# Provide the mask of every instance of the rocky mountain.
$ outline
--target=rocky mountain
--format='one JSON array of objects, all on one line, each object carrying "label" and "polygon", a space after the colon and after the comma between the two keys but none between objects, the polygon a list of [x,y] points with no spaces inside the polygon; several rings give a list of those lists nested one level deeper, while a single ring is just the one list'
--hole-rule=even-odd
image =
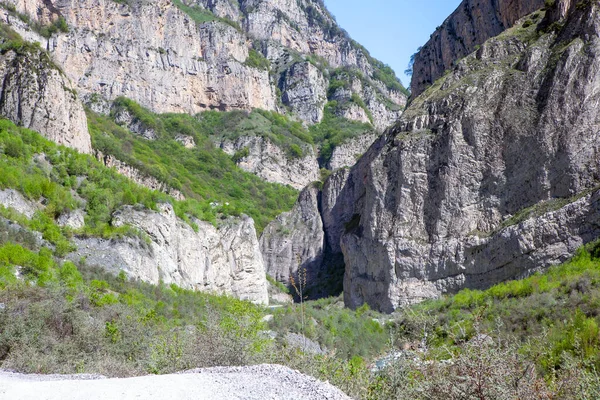
[{"label": "rocky mountain", "polygon": [[[123,95],[156,112],[178,112],[195,113],[208,109],[228,110],[257,108],[284,111],[288,108],[305,123],[312,124],[321,121],[331,74],[341,67],[358,71],[366,85],[372,88],[369,98],[364,99],[366,108],[373,111],[378,120],[372,122],[382,130],[398,115],[394,105],[402,106],[406,99],[404,90],[389,68],[371,58],[364,48],[350,40],[319,1],[252,1],[232,2],[228,0],[188,2],[165,0],[146,2],[133,1],[121,2],[106,0],[83,3],[66,1],[46,2],[9,2],[20,15],[28,15],[37,24],[51,24],[63,17],[69,32],[58,32],[48,39],[38,37],[84,96],[94,94],[110,101]],[[9,22],[17,16],[6,16]]]},{"label": "rocky mountain", "polygon": [[[81,260],[154,283],[174,283],[185,288],[230,294],[259,303],[268,302],[264,265],[272,266],[267,247],[286,247],[275,239],[269,245],[265,235],[259,244],[258,235],[266,225],[257,208],[270,207],[269,215],[285,208],[293,189],[301,190],[322,178],[321,168],[339,168],[351,165],[379,133],[401,116],[408,94],[390,68],[375,59],[341,29],[320,0],[286,1],[111,1],[11,1],[0,4],[0,74],[3,80],[0,102],[0,115],[59,143],[89,154],[141,186],[170,195],[153,206],[136,204],[131,193],[114,203],[105,199],[106,206],[89,200],[84,190],[90,177],[83,174],[66,183],[76,199],[65,210],[49,211],[43,198],[33,205],[23,189],[11,192],[0,202],[6,207],[31,204],[27,219],[36,218],[38,212],[53,214],[55,225],[74,234],[67,259]],[[44,153],[35,155],[33,164],[50,174],[61,169],[53,179],[65,174],[56,159]],[[306,189],[300,199],[311,198],[312,231],[319,224],[318,191]],[[240,168],[268,181],[292,187],[284,188],[260,184],[232,169],[231,160]],[[110,231],[139,232],[131,235],[89,233],[100,222]],[[281,217],[282,225],[306,223],[295,218],[301,208],[296,207],[288,219]],[[316,254],[323,251],[316,243],[325,235],[321,228],[312,240]],[[239,187],[227,189],[218,179],[224,175]],[[287,274],[294,273],[295,256],[289,255]],[[164,161],[176,153],[181,158],[173,163]],[[247,209],[259,222],[241,214]],[[250,193],[257,198],[251,201],[240,199]],[[268,203],[257,206],[263,197]]]},{"label": "rocky mountain", "polygon": [[446,72],[454,66],[454,62],[469,54],[488,39],[497,35],[511,27],[521,18],[545,6],[545,0],[471,0],[462,2],[458,7],[431,36],[428,42],[415,54],[411,86],[412,96],[418,96]]},{"label": "rocky mountain", "polygon": [[[542,7],[514,22],[514,26],[487,40],[467,57],[452,60],[454,67],[419,96],[414,97],[399,122],[376,141],[351,169],[339,169],[325,182],[316,208],[301,200],[295,211],[299,217],[302,209],[319,209],[323,225],[313,225],[319,234],[323,231],[323,254],[296,264],[322,272],[328,261],[315,268],[314,260],[328,260],[343,257],[344,293],[346,305],[354,308],[366,303],[378,310],[390,312],[399,307],[465,288],[483,289],[502,281],[521,278],[566,260],[582,245],[600,237],[598,198],[600,186],[598,120],[595,104],[600,94],[597,53],[600,22],[598,5],[594,2],[559,1]],[[279,232],[281,242],[287,236]],[[312,242],[304,250],[315,248]]]},{"label": "rocky mountain", "polygon": [[[339,27],[320,0],[286,1],[189,1],[171,0],[118,2],[111,0],[82,2],[60,1],[15,1],[4,3],[0,10],[7,24],[27,41],[40,43],[69,82],[62,85],[67,88],[95,112],[107,114],[113,110],[112,102],[122,97],[130,99],[155,113],[197,113],[208,110],[261,110],[275,111],[302,122],[305,127],[322,123],[328,109],[331,116],[368,125],[381,132],[401,116],[408,94],[389,67],[374,59]],[[272,182],[287,184],[300,189],[317,178],[319,145],[307,150],[309,159],[300,162],[310,167],[300,175],[292,170],[299,164],[289,157],[276,141],[255,138],[250,136],[232,141],[226,139],[215,143],[234,154],[246,147],[253,149],[238,166]],[[52,127],[40,128],[42,133],[90,152],[90,143],[78,143],[63,132],[57,136]],[[83,113],[79,110],[58,119],[78,118],[79,125],[70,130],[85,135]],[[149,139],[154,139],[151,131],[144,131],[137,120],[127,126]],[[263,156],[265,148],[280,154],[273,163]],[[3,114],[12,117],[10,109]]]},{"label": "rocky mountain", "polygon": [[334,218],[325,219],[325,229],[336,244],[338,240],[346,264],[344,286],[345,303],[353,308],[365,303],[384,311],[463,288],[484,288],[500,281],[522,277],[566,259],[581,245],[600,236],[598,205],[598,115],[595,105],[600,95],[597,46],[600,25],[599,8],[597,2],[582,2],[576,7],[558,1],[548,10],[541,9],[518,21],[514,27],[482,44],[478,50],[455,63],[455,68],[414,100],[400,121],[376,142],[349,173],[334,176],[330,185],[340,187],[334,201],[327,200],[329,190],[324,193],[325,201],[334,212]]},{"label": "rocky mountain", "polygon": [[[33,1],[3,5],[2,56],[4,83],[0,103],[2,115],[60,142],[90,154],[139,184],[172,196],[147,207],[135,203],[129,194],[100,217],[80,185],[87,177],[69,177],[82,205],[55,214],[56,223],[75,230],[73,260],[81,259],[154,282],[171,282],[187,288],[230,294],[262,303],[267,302],[266,272],[288,286],[306,277],[307,296],[318,297],[343,291],[347,307],[364,305],[389,313],[398,307],[464,288],[485,288],[503,280],[523,277],[569,258],[577,248],[599,236],[596,190],[600,187],[596,103],[600,86],[597,78],[598,4],[584,0],[463,2],[415,57],[412,100],[405,110],[406,94],[392,72],[346,35],[319,0],[224,0],[120,2],[98,0],[42,2]],[[92,221],[138,234],[121,236],[83,235]],[[35,162],[43,169],[61,169],[39,154]],[[8,193],[3,203],[14,208],[16,192]],[[31,206],[44,211],[44,200]],[[266,184],[256,177],[288,187]]]}]

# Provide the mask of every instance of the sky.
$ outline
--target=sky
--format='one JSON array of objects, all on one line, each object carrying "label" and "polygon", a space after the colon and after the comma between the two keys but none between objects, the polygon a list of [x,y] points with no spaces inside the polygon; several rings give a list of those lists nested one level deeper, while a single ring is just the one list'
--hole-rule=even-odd
[{"label": "sky", "polygon": [[325,0],[325,4],[329,10],[336,18],[339,25],[349,33],[352,38],[368,49],[372,56],[391,66],[405,86],[409,87],[410,79],[404,73],[410,58],[416,51],[418,47],[426,43],[433,32],[459,5],[460,0]]}]

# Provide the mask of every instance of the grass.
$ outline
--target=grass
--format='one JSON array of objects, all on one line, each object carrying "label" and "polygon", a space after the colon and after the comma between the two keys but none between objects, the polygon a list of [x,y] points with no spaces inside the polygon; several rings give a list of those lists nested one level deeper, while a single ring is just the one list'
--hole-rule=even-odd
[{"label": "grass", "polygon": [[[464,290],[453,296],[426,302],[413,308],[413,312],[429,320],[432,327],[428,341],[434,347],[457,346],[470,340],[481,330],[492,332],[503,338],[511,338],[520,344],[522,352],[535,352],[536,365],[546,374],[560,367],[568,355],[578,358],[596,368],[600,368],[600,336],[588,330],[600,323],[598,308],[600,304],[600,244],[595,242],[580,249],[572,260],[559,266],[550,268],[547,273],[534,275],[525,279],[500,283],[485,291]],[[536,336],[543,337],[544,347],[534,348],[529,347],[529,341]],[[414,326],[407,322],[412,318],[407,318],[402,328],[407,334],[415,333]]]},{"label": "grass", "polygon": [[257,51],[253,49],[249,49],[249,54],[247,60],[245,61],[245,65],[262,70],[270,70],[271,65],[269,60],[265,58],[262,54]]},{"label": "grass", "polygon": [[[223,122],[235,114],[228,113],[208,112],[203,114],[198,118],[182,114],[172,114],[156,115],[127,99],[117,99],[116,108],[125,108],[146,127],[153,129],[157,133],[158,139],[154,141],[148,141],[115,124],[111,118],[97,115],[88,110],[88,122],[94,148],[114,156],[120,160],[180,191],[186,196],[187,201],[178,203],[178,215],[183,217],[187,214],[215,223],[218,215],[237,215],[244,213],[254,218],[258,233],[280,213],[291,209],[297,197],[297,191],[290,187],[265,182],[259,178],[238,168],[230,157],[214,145],[210,137],[228,126]],[[193,137],[196,144],[195,148],[187,149],[174,139],[181,134]]]},{"label": "grass", "polygon": [[342,144],[351,139],[373,131],[373,127],[369,124],[352,121],[346,119],[335,115],[335,110],[338,105],[338,101],[331,101],[326,104],[324,112],[324,117],[321,123],[310,127],[309,130],[313,138],[314,143],[318,145],[320,149],[320,164],[325,165],[331,158],[334,148]]},{"label": "grass", "polygon": [[215,15],[210,11],[204,8],[192,5],[191,6],[183,3],[181,0],[173,0],[173,4],[175,4],[179,9],[190,17],[194,21],[199,24],[201,24],[215,21],[218,22],[224,23],[235,28],[237,30],[241,32],[241,26],[236,22],[226,18],[222,18]]},{"label": "grass", "polygon": [[208,111],[198,115],[199,129],[218,141],[224,139],[233,141],[244,136],[257,136],[267,139],[279,147],[285,150],[290,158],[301,157],[305,155],[309,146],[313,145],[313,140],[309,133],[300,122],[294,121],[285,116],[274,112],[256,109],[250,112],[240,111],[224,112]]},{"label": "grass", "polygon": [[[383,353],[389,349],[389,330],[375,319],[383,319],[382,315],[371,310],[366,305],[355,311],[344,308],[341,298],[334,297],[312,301],[304,301],[304,319],[313,322],[305,324],[304,335],[328,349],[335,350],[338,357],[349,360],[356,356],[366,359],[370,359]],[[275,311],[273,320],[270,324],[270,328],[279,332],[287,332],[302,333],[301,321],[302,317],[301,305],[293,304]]]}]

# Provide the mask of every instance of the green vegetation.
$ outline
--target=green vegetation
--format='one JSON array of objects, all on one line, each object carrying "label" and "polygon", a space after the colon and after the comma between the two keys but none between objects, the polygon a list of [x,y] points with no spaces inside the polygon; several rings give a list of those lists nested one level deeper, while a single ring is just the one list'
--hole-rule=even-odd
[{"label": "green vegetation", "polygon": [[[337,356],[348,360],[357,356],[367,359],[377,356],[387,349],[389,342],[389,331],[377,319],[383,316],[372,311],[365,305],[354,312],[344,307],[341,298],[329,298],[305,302],[305,320],[316,322],[306,324],[304,335],[329,349],[335,349]],[[301,333],[300,305],[290,305],[284,308],[275,311],[274,318],[270,325],[271,329],[280,332],[292,332]]]},{"label": "green vegetation", "polygon": [[209,10],[197,6],[184,4],[181,0],[173,0],[173,4],[175,4],[179,9],[185,13],[194,21],[199,24],[216,21],[219,22],[224,23],[233,27],[237,30],[241,32],[241,28],[238,23],[226,18],[222,18],[215,15]]},{"label": "green vegetation", "polygon": [[[36,252],[16,244],[0,245],[0,301],[3,305],[0,315],[0,363],[2,367],[30,373],[58,373],[95,372],[111,376],[127,376],[151,373],[167,373],[200,366],[247,364],[259,358],[268,343],[257,334],[263,325],[261,309],[247,302],[184,290],[172,285],[155,286],[128,280],[124,273],[114,276],[95,268],[66,262],[61,264],[52,259],[51,253],[44,248]],[[15,265],[20,265],[20,279],[14,278]]]},{"label": "green vegetation", "polygon": [[[38,211],[30,221],[13,211],[0,208],[0,214],[5,217],[33,230],[41,232],[46,240],[55,245],[57,254],[61,255],[72,249],[68,239],[73,233],[105,237],[111,237],[137,234],[127,227],[116,228],[111,225],[112,213],[121,206],[141,204],[150,209],[156,209],[157,203],[173,201],[167,195],[141,187],[115,172],[103,166],[90,156],[79,154],[74,150],[59,146],[43,138],[35,132],[15,126],[12,122],[0,119],[0,168],[3,172],[0,176],[0,188],[17,190],[30,200],[36,202],[44,202],[43,211]],[[55,221],[58,217],[80,207],[84,207],[86,212],[85,227],[77,232],[58,228]],[[174,206],[182,217],[186,218],[185,214],[192,207],[186,202],[174,202]],[[196,212],[196,216],[206,216]]]},{"label": "green vegetation", "polygon": [[305,155],[305,149],[312,144],[312,138],[300,122],[294,121],[278,113],[256,109],[251,112],[238,111],[226,112],[208,111],[198,115],[198,129],[214,138],[233,140],[243,136],[256,136],[265,138],[286,151],[291,158]]},{"label": "green vegetation", "polygon": [[[176,203],[178,215],[185,218],[186,213],[203,220],[215,222],[218,215],[238,215],[243,212],[254,218],[258,233],[281,212],[291,209],[297,197],[297,192],[289,187],[265,182],[254,175],[243,171],[237,167],[231,157],[215,147],[209,136],[227,128],[223,122],[235,113],[208,112],[195,117],[182,114],[153,114],[132,101],[122,98],[115,102],[116,109],[125,108],[144,128],[154,130],[158,138],[153,141],[148,141],[115,124],[113,120],[88,111],[88,123],[94,147],[105,154],[111,154],[120,160],[182,192],[188,200]],[[174,140],[179,134],[193,137],[197,146],[189,150]]]},{"label": "green vegetation", "polygon": [[[66,33],[69,32],[69,28],[63,16],[59,17],[48,25],[43,25],[36,21],[33,21],[30,15],[18,12],[14,4],[4,2],[0,2],[0,7],[6,10],[13,16],[20,19],[23,22],[27,24],[36,32],[45,38],[49,38],[53,35],[58,32]],[[2,29],[4,32],[5,28]]]},{"label": "green vegetation", "polygon": [[269,275],[267,273],[266,277],[268,282],[273,286],[283,293],[288,294],[290,293],[289,289],[282,283],[276,280]]},{"label": "green vegetation", "polygon": [[[600,316],[598,312],[600,301],[600,241],[581,248],[570,262],[551,268],[546,274],[538,274],[523,280],[505,282],[484,291],[464,290],[453,296],[426,302],[403,312],[397,323],[397,337],[406,342],[427,339],[428,351],[421,356],[430,364],[417,363],[407,360],[395,363],[380,374],[377,384],[381,398],[404,398],[433,398],[428,396],[453,399],[464,398],[448,389],[463,385],[463,390],[474,390],[477,373],[486,378],[478,383],[486,398],[496,398],[494,393],[504,392],[513,393],[509,398],[596,398],[600,389],[600,377],[597,373],[600,363]],[[406,374],[415,378],[406,380]]]},{"label": "green vegetation", "polygon": [[312,136],[314,141],[321,149],[320,156],[320,161],[321,165],[325,165],[330,160],[334,148],[339,145],[350,139],[372,131],[373,129],[371,125],[348,120],[344,118],[335,115],[335,110],[338,105],[337,101],[331,101],[325,105],[324,117],[321,123],[317,125],[311,126],[309,130]]},{"label": "green vegetation", "polygon": [[271,65],[269,60],[265,58],[262,54],[257,51],[253,49],[249,49],[249,54],[247,60],[244,62],[247,66],[263,70],[269,70]]},{"label": "green vegetation", "polygon": [[[308,315],[319,320],[320,328],[309,324],[308,331],[332,346],[341,345],[345,350],[345,356],[305,354],[283,341],[284,333],[294,330],[298,307],[290,306],[276,315],[282,317],[278,340],[267,339],[260,333],[267,328],[262,320],[267,310],[244,301],[181,289],[174,285],[152,285],[128,279],[123,271],[116,276],[81,262],[77,264],[56,260],[48,248],[36,248],[36,237],[0,221],[0,363],[0,367],[28,373],[99,373],[109,376],[132,376],[150,373],[170,373],[191,368],[224,365],[245,365],[259,363],[280,363],[327,379],[351,393],[364,389],[367,377],[365,363],[360,357],[350,357],[354,345],[371,354],[385,343],[384,328],[370,318],[376,315],[364,307],[356,313],[343,309],[338,300],[323,300],[310,305]],[[346,340],[348,332],[353,332],[351,341]]]}]

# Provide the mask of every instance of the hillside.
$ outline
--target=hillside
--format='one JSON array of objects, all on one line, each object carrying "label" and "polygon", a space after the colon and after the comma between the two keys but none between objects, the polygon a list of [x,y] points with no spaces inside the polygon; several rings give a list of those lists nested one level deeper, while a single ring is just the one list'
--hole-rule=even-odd
[{"label": "hillside", "polygon": [[[415,56],[412,94],[405,90],[391,69],[373,58],[340,27],[321,0],[80,0],[11,0],[0,7],[0,369],[32,374],[100,374],[110,377],[146,377],[200,368],[281,364],[328,382],[355,399],[586,399],[600,396],[600,321],[598,311],[600,275],[600,151],[598,107],[600,100],[600,2],[585,0],[531,0],[463,1]],[[314,382],[284,368],[265,366],[289,377],[290,391],[313,388]],[[277,380],[261,397],[283,397]],[[261,366],[238,370],[260,372]]]}]

